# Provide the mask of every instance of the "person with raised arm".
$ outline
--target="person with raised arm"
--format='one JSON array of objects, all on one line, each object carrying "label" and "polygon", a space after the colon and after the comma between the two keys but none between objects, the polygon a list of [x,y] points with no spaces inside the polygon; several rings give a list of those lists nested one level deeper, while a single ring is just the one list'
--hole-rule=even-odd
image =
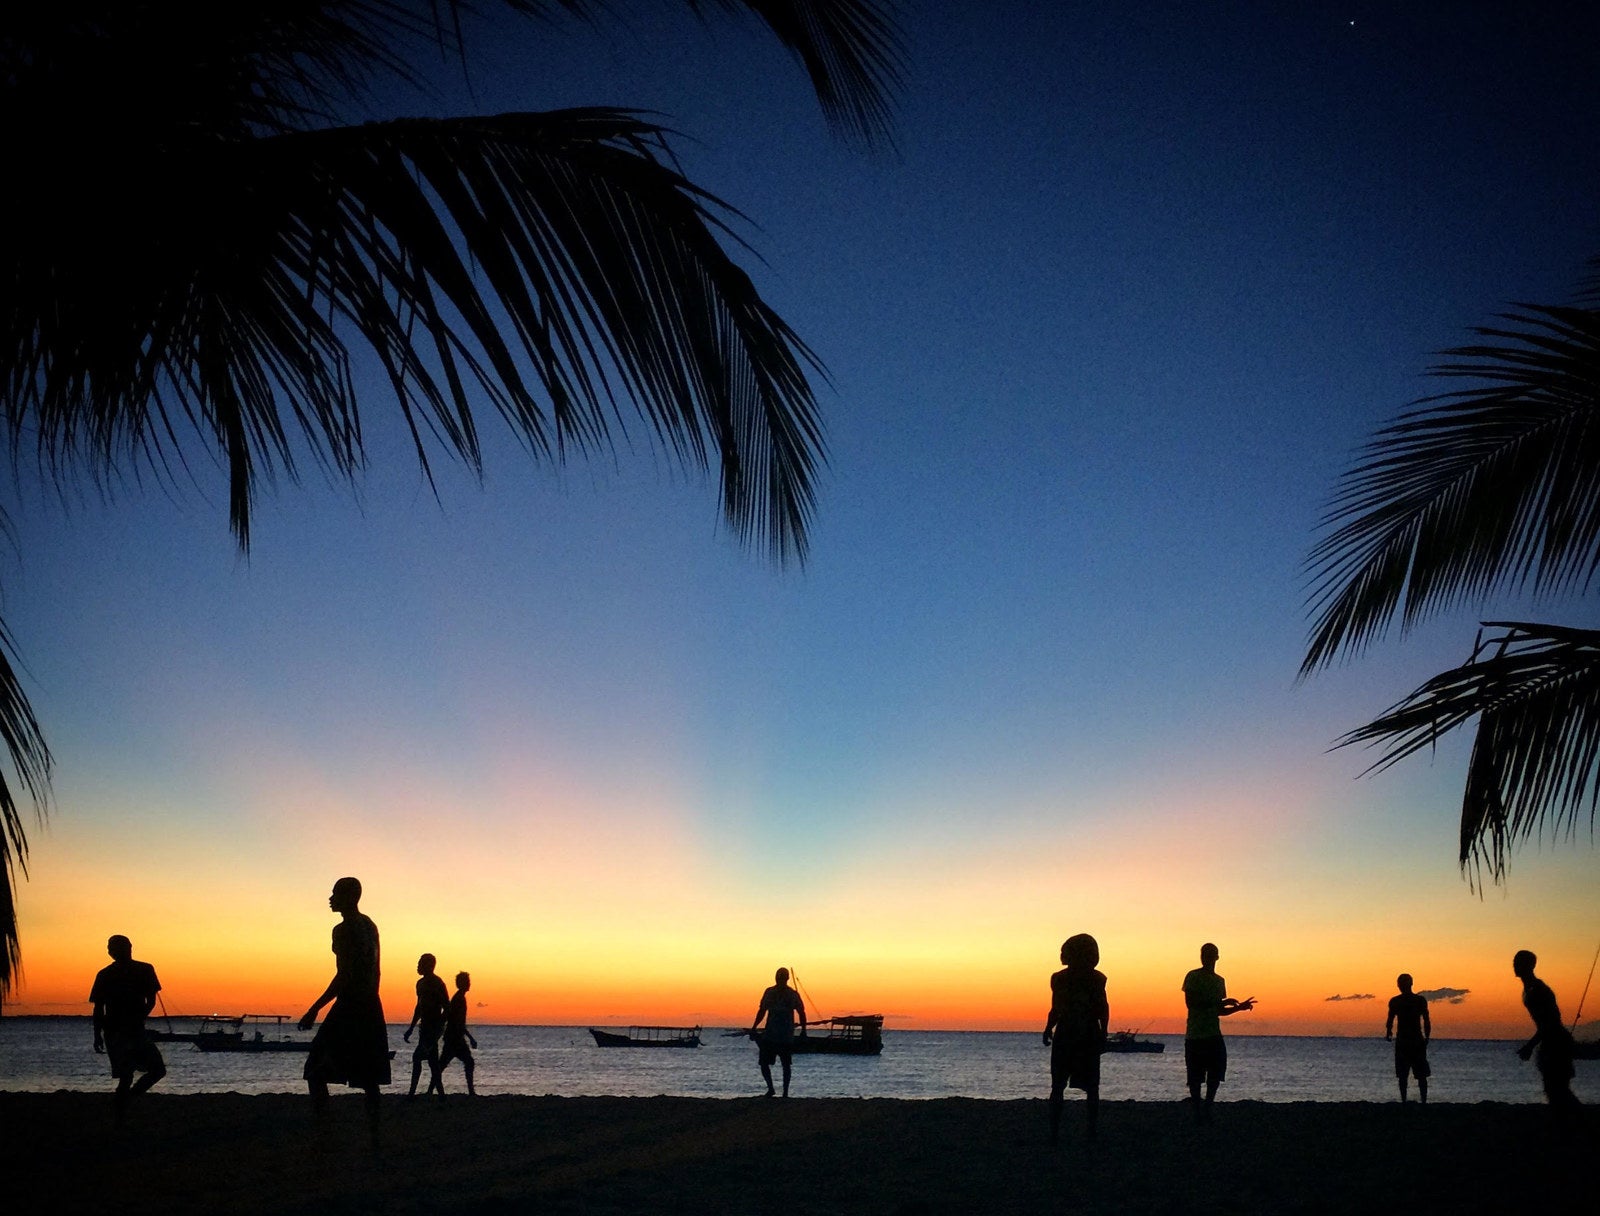
[{"label": "person with raised arm", "polygon": [[[1197,1121],[1209,1119],[1217,1090],[1226,1075],[1227,1053],[1220,1025],[1220,1018],[1252,1010],[1256,1001],[1253,997],[1240,1001],[1227,997],[1225,979],[1215,972],[1220,950],[1207,941],[1200,950],[1201,967],[1188,971],[1182,985],[1188,1013],[1185,1034],[1185,1064],[1190,1097]],[[1200,1093],[1204,1084],[1204,1100]]]}]

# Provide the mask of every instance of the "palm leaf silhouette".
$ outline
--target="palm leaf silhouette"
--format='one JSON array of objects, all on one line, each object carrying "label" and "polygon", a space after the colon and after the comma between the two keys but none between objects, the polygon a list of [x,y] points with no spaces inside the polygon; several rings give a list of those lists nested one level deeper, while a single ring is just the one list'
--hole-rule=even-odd
[{"label": "palm leaf silhouette", "polygon": [[[804,560],[824,439],[809,379],[823,368],[727,252],[745,250],[733,229],[744,217],[684,177],[669,152],[670,131],[643,113],[617,108],[346,123],[381,78],[422,83],[418,51],[464,54],[462,19],[494,5],[432,0],[178,0],[133,6],[112,0],[65,0],[52,6],[12,6],[0,19],[0,122],[13,218],[4,247],[12,287],[0,308],[0,394],[14,459],[29,451],[58,482],[182,476],[200,461],[214,461],[228,479],[230,528],[246,549],[259,487],[311,464],[348,480],[366,460],[357,383],[369,365],[385,380],[426,475],[440,454],[481,468],[483,417],[498,417],[538,463],[605,449],[636,419],[674,461],[718,474],[722,514],[736,534],[781,562]],[[893,13],[877,0],[687,0],[691,14],[749,10],[800,60],[833,130],[869,148],[887,144],[901,51]],[[20,684],[0,653],[0,728],[17,782],[0,785],[4,859],[2,993],[18,963],[13,874],[25,872],[26,836],[14,793],[29,791],[42,812],[52,762]],[[502,0],[522,17],[596,16],[608,6],[584,0]]]},{"label": "palm leaf silhouette", "polygon": [[[1483,342],[1451,350],[1433,375],[1474,381],[1471,387],[1425,398],[1377,436],[1341,484],[1325,523],[1331,530],[1311,553],[1313,630],[1300,675],[1308,675],[1343,654],[1358,653],[1397,621],[1402,631],[1433,613],[1467,606],[1506,591],[1543,596],[1589,593],[1600,565],[1600,310],[1593,307],[1599,281],[1589,282],[1572,307],[1519,306],[1496,326],[1476,329]],[[1371,723],[1344,736],[1338,744],[1385,742],[1381,769],[1476,718],[1478,726],[1463,802],[1459,856],[1464,869],[1503,881],[1510,847],[1547,829],[1570,832],[1586,810],[1592,825],[1599,791],[1594,779],[1600,685],[1594,634],[1553,625],[1500,623],[1504,632],[1479,645],[1468,664],[1430,680]]]}]

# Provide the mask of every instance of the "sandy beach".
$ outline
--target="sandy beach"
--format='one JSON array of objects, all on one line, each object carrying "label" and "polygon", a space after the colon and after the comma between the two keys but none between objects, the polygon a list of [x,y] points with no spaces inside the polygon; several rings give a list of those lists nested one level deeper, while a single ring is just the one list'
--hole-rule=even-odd
[{"label": "sandy beach", "polygon": [[1196,1126],[1183,1104],[1105,1103],[1099,1138],[1083,1141],[1080,1106],[1068,1106],[1069,1135],[1055,1148],[1047,1143],[1045,1105],[1037,1101],[818,1099],[748,1100],[504,1097],[384,1100],[381,1146],[368,1146],[359,1099],[339,1098],[318,1127],[303,1097],[149,1095],[119,1129],[102,1094],[0,1094],[0,1146],[6,1178],[44,1212],[209,1213],[445,1212],[899,1214],[1018,1212],[1341,1212],[1380,1207],[1423,1212],[1593,1211],[1598,1118],[1588,1109],[1581,1125],[1562,1134],[1541,1106],[1223,1103],[1209,1124]]}]

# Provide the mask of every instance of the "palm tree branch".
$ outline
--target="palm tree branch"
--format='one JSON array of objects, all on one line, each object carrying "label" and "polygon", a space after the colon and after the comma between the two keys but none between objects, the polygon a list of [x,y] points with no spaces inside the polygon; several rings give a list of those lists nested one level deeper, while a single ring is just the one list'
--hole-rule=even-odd
[{"label": "palm tree branch", "polygon": [[1588,589],[1600,562],[1600,309],[1523,307],[1505,318],[1511,326],[1477,330],[1489,342],[1445,352],[1452,360],[1431,370],[1437,377],[1474,379],[1478,386],[1425,398],[1367,445],[1365,457],[1344,478],[1322,523],[1330,532],[1315,545],[1308,560],[1314,629],[1300,673],[1305,676],[1345,652],[1359,652],[1398,618],[1403,631],[1434,612],[1449,610],[1507,588],[1549,593]]},{"label": "palm tree branch", "polygon": [[1495,882],[1503,880],[1511,847],[1546,832],[1571,835],[1586,812],[1592,829],[1600,791],[1600,632],[1521,622],[1485,622],[1485,628],[1502,631],[1478,642],[1466,664],[1435,676],[1370,723],[1343,736],[1335,746],[1382,744],[1383,752],[1367,771],[1383,770],[1476,718],[1478,723],[1462,806],[1459,859],[1463,867],[1487,868]]}]

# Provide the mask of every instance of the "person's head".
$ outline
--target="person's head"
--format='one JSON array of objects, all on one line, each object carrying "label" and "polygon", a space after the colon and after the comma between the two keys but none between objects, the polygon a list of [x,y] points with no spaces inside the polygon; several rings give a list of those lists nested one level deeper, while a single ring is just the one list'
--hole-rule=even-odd
[{"label": "person's head", "polygon": [[1200,950],[1201,965],[1209,967],[1215,964],[1219,957],[1219,950],[1215,944],[1207,942],[1203,944]]},{"label": "person's head", "polygon": [[132,951],[131,942],[128,937],[118,934],[109,937],[107,943],[107,954],[115,960],[122,961],[131,959]]},{"label": "person's head", "polygon": [[359,880],[353,877],[343,877],[334,884],[329,900],[330,909],[336,912],[352,912],[356,910],[362,894],[362,889]]},{"label": "person's head", "polygon": [[436,968],[436,957],[430,953],[424,953],[418,959],[416,968],[418,974],[423,976],[432,975]]},{"label": "person's head", "polygon": [[1400,992],[1404,994],[1410,994],[1413,986],[1413,977],[1407,973],[1402,973],[1397,976],[1396,983]]},{"label": "person's head", "polygon": [[456,973],[455,982],[458,991],[465,992],[469,990],[471,986],[471,978],[469,973],[465,971]]},{"label": "person's head", "polygon": [[775,973],[775,981],[780,986],[786,986],[790,978],[790,971],[785,967],[779,967]]},{"label": "person's head", "polygon": [[1536,955],[1532,952],[1527,950],[1520,950],[1513,956],[1513,973],[1520,978],[1525,979],[1532,977],[1537,961]]},{"label": "person's head", "polygon": [[1097,940],[1090,934],[1080,933],[1068,938],[1062,945],[1060,954],[1061,960],[1067,967],[1091,970],[1098,965],[1100,957]]}]

